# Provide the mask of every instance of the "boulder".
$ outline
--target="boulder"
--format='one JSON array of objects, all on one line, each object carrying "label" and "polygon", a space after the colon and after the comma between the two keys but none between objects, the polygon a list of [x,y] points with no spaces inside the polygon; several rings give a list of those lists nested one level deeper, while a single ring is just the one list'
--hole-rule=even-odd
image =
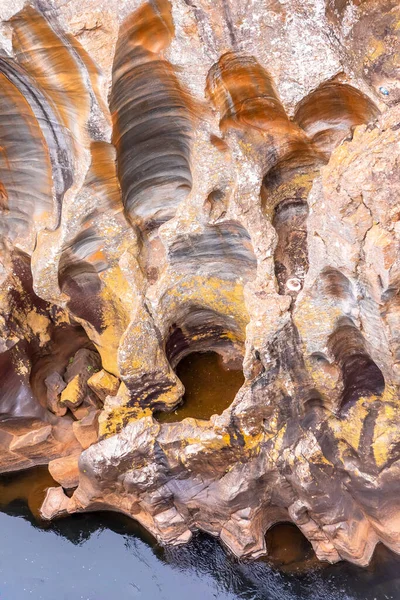
[{"label": "boulder", "polygon": [[67,407],[60,404],[60,395],[67,385],[59,373],[53,372],[45,379],[45,383],[47,390],[47,395],[48,405],[49,410],[58,416],[64,416],[67,410]]},{"label": "boulder", "polygon": [[98,420],[100,412],[99,410],[91,410],[88,414],[81,419],[73,423],[73,429],[75,436],[81,445],[83,449],[85,449],[97,442],[99,434],[99,429]]},{"label": "boulder", "polygon": [[117,394],[120,383],[118,379],[114,376],[103,369],[102,369],[91,376],[87,383],[90,388],[97,396],[103,403],[107,396],[114,396]]},{"label": "boulder", "polygon": [[50,473],[54,480],[58,482],[64,489],[69,489],[76,488],[79,483],[79,475],[78,462],[80,453],[76,453],[71,455],[66,456],[50,461],[48,467]]}]

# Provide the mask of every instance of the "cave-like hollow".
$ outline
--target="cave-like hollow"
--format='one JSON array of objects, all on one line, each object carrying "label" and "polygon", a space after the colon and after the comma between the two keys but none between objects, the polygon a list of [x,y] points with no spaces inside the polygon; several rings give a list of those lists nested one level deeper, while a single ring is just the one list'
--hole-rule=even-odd
[{"label": "cave-like hollow", "polygon": [[316,556],[311,544],[297,526],[293,523],[284,521],[275,523],[266,533],[265,537],[268,554],[263,560],[268,562],[281,569],[287,571],[294,571],[309,568],[313,563],[317,562]]},{"label": "cave-like hollow", "polygon": [[231,405],[238,391],[245,381],[242,368],[243,354],[243,333],[233,318],[202,307],[191,306],[181,314],[171,326],[165,345],[167,359],[184,386],[185,392],[179,405],[171,412],[156,411],[154,415],[159,422],[176,422],[188,417],[205,420],[209,420],[212,415],[220,414]]}]

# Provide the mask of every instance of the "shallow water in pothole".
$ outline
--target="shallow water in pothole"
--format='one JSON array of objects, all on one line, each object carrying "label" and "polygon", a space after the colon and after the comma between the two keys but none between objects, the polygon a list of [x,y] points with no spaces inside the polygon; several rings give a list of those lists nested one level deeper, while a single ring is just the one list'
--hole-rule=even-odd
[{"label": "shallow water in pothole", "polygon": [[292,525],[276,525],[267,535],[273,553],[272,562],[265,559],[253,562],[239,561],[227,553],[217,540],[204,535],[197,535],[188,545],[175,548],[162,548],[132,520],[116,514],[100,513],[76,515],[50,523],[42,523],[38,517],[37,506],[51,480],[45,468],[38,468],[28,472],[0,478],[0,600],[9,600],[133,600],[287,600],[400,600],[400,558],[379,545],[369,568],[364,569],[344,563],[333,565],[320,565],[314,558],[307,543]]},{"label": "shallow water in pothole", "polygon": [[179,362],[176,371],[185,388],[185,393],[180,406],[171,413],[159,412],[154,416],[161,422],[176,422],[188,417],[208,420],[213,414],[220,414],[231,404],[244,381],[242,369],[234,369],[226,367],[221,356],[214,352],[205,352],[203,353],[193,353],[188,355]]}]

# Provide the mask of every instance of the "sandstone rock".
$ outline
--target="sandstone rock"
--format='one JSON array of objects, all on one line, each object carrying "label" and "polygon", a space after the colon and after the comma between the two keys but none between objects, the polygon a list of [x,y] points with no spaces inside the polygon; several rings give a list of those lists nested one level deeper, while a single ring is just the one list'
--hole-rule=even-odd
[{"label": "sandstone rock", "polygon": [[87,349],[81,349],[76,352],[73,358],[71,358],[66,370],[65,377],[67,384],[77,376],[86,383],[91,376],[98,370],[101,364],[99,356],[97,353]]},{"label": "sandstone rock", "polygon": [[51,425],[43,423],[42,424],[36,423],[32,425],[32,430],[25,433],[19,432],[20,434],[14,438],[14,439],[10,444],[10,450],[14,451],[28,448],[32,446],[35,446],[47,441],[52,431]]},{"label": "sandstone rock", "polygon": [[73,414],[74,416],[78,421],[88,416],[92,409],[88,406],[82,406],[82,405],[76,409],[73,410]]},{"label": "sandstone rock", "polygon": [[49,461],[48,469],[54,480],[60,484],[63,488],[68,489],[76,488],[79,483],[79,473],[78,464],[79,454],[74,454]]},{"label": "sandstone rock", "polygon": [[87,349],[81,349],[75,355],[66,369],[65,378],[67,385],[61,395],[60,404],[65,407],[69,408],[73,411],[79,408],[82,403],[88,406],[97,405],[96,401],[91,391],[88,387],[88,381],[92,375],[98,368],[100,364],[100,360],[98,354]]},{"label": "sandstone rock", "polygon": [[48,408],[55,414],[58,416],[62,416],[66,414],[67,408],[60,405],[59,398],[60,395],[66,386],[65,382],[61,376],[56,372],[54,372],[45,379],[45,382],[47,389]]},{"label": "sandstone rock", "polygon": [[81,449],[72,431],[72,424],[69,420],[62,424],[54,417],[55,421],[53,425],[39,420],[23,418],[4,419],[0,421],[0,442],[2,450],[0,465],[0,472],[8,472],[46,464],[51,460]]},{"label": "sandstone rock", "polygon": [[88,414],[79,420],[73,423],[73,429],[75,436],[81,445],[83,449],[85,449],[97,442],[99,435],[99,429],[98,420],[100,412],[101,411],[91,410]]},{"label": "sandstone rock", "polygon": [[109,373],[103,370],[101,370],[91,376],[87,383],[94,393],[95,392],[99,399],[104,402],[105,398],[109,395],[114,397],[117,393],[120,384],[118,379]]},{"label": "sandstone rock", "polygon": [[[95,0],[40,2],[42,11],[5,1],[0,17],[8,20],[0,41],[8,49],[0,59],[0,144],[8,160],[0,162],[0,372],[1,376],[0,471],[9,471],[50,462],[50,469],[61,486],[77,488],[69,499],[61,487],[49,489],[42,508],[44,519],[95,509],[120,511],[142,523],[161,543],[182,544],[198,529],[219,537],[237,556],[259,557],[268,553],[265,534],[277,521],[293,522],[311,542],[319,559],[334,562],[343,559],[366,566],[379,542],[400,553],[399,482],[400,363],[399,152],[398,4],[373,0],[358,3],[290,0],[286,3],[196,3],[162,0],[99,4]],[[158,423],[152,413],[177,409],[185,392],[176,367],[189,353],[217,351],[227,365],[243,364],[245,381],[229,408],[207,420],[188,418],[176,423]],[[42,52],[37,53],[31,41],[40,39]],[[24,139],[25,156],[21,155],[19,140]],[[46,18],[61,19],[55,28]],[[64,35],[62,26],[69,27],[74,35]]]},{"label": "sandstone rock", "polygon": [[67,508],[69,500],[68,496],[65,495],[62,487],[52,487],[47,490],[45,501],[40,511],[42,518],[46,519],[50,519],[55,517],[64,516],[67,514]]},{"label": "sandstone rock", "polygon": [[69,382],[66,387],[63,391],[61,395],[60,404],[65,407],[70,407],[68,408],[74,409],[78,408],[82,403],[85,397],[86,393],[86,386],[82,381],[80,375],[75,375]]}]

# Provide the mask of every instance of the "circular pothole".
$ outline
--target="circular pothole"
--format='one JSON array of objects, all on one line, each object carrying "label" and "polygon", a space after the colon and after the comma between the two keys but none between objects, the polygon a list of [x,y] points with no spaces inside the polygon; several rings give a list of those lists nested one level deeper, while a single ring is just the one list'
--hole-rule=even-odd
[{"label": "circular pothole", "polygon": [[185,393],[182,399],[182,404],[170,413],[158,412],[154,415],[159,422],[177,422],[189,417],[208,420],[213,414],[220,414],[231,404],[244,381],[242,369],[229,368],[225,365],[221,356],[215,352],[195,352],[184,357],[176,367],[176,372],[185,387]]}]

